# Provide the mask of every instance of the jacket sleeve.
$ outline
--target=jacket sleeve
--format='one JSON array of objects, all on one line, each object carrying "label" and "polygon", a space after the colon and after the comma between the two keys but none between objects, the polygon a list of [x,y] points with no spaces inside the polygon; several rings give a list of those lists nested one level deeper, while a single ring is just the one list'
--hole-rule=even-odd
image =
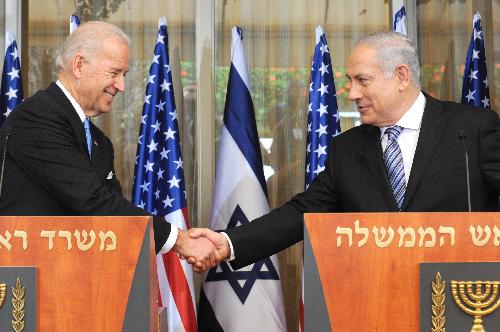
[{"label": "jacket sleeve", "polygon": [[[333,170],[334,157],[328,159],[326,169],[316,177],[307,190],[296,195],[289,201],[282,206],[273,210],[267,214],[248,223],[225,231],[231,240],[234,249],[235,259],[231,264],[233,268],[238,269],[247,265],[274,254],[302,240],[304,223],[303,214],[310,212],[332,212],[336,210],[336,195],[333,182],[334,177]],[[329,156],[336,156],[330,150]],[[334,149],[333,143],[329,149]]]}]

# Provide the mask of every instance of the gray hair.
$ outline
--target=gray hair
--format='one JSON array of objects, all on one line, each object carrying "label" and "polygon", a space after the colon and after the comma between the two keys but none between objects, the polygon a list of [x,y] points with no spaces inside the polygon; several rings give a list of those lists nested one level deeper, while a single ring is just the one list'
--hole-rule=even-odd
[{"label": "gray hair", "polygon": [[357,44],[364,44],[377,50],[379,64],[383,71],[386,78],[392,77],[396,68],[403,63],[408,66],[411,73],[411,81],[418,87],[420,87],[420,68],[418,56],[416,48],[411,40],[401,33],[390,31],[392,32],[379,32],[373,33],[361,39]]},{"label": "gray hair", "polygon": [[68,68],[73,58],[79,53],[83,55],[91,62],[96,59],[104,43],[110,39],[117,39],[122,41],[130,47],[130,39],[124,31],[115,25],[102,21],[90,21],[83,24],[67,37],[60,48],[57,56],[56,63],[58,70]]}]

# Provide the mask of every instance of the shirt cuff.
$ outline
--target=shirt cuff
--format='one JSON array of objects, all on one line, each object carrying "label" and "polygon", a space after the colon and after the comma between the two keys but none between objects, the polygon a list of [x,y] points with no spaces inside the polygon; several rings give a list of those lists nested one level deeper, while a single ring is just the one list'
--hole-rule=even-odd
[{"label": "shirt cuff", "polygon": [[231,241],[229,237],[225,232],[221,232],[225,237],[229,245],[230,249],[230,256],[229,258],[224,260],[224,261],[229,262],[234,260],[235,258],[233,246]]},{"label": "shirt cuff", "polygon": [[161,249],[158,254],[163,254],[167,252],[172,249],[173,245],[174,246],[178,236],[178,229],[175,225],[171,224],[171,228],[170,233],[167,239],[167,240]]}]

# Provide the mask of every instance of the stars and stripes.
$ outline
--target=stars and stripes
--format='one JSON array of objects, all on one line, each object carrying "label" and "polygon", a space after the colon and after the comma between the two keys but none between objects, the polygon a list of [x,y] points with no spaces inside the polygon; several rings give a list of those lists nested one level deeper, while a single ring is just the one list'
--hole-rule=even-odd
[{"label": "stars and stripes", "polygon": [[316,29],[316,44],[313,61],[311,69],[311,79],[309,93],[308,124],[306,163],[306,177],[305,184],[307,188],[317,175],[325,169],[325,162],[327,158],[327,150],[330,140],[341,132],[339,115],[332,67],[330,53],[323,27],[319,26]]},{"label": "stars and stripes", "polygon": [[[316,31],[316,42],[311,69],[311,77],[309,93],[308,122],[307,146],[306,155],[305,187],[307,189],[316,176],[325,169],[325,164],[328,154],[328,147],[330,140],[341,132],[340,121],[332,66],[330,52],[324,31],[321,26],[317,26]],[[300,304],[299,330],[304,332],[304,275],[302,270],[302,296]]]},{"label": "stars and stripes", "polygon": [[[181,155],[179,128],[172,85],[172,77],[169,64],[167,27],[165,17],[160,17],[158,25],[159,29],[147,83],[139,135],[135,172],[135,177],[132,201],[138,206],[152,214],[165,217],[165,222],[169,222],[181,229],[188,229],[187,206],[184,177],[183,162]],[[168,331],[196,331],[196,317],[192,270],[191,266],[178,258],[174,251],[157,255],[157,269],[159,285],[159,306],[168,308]]]},{"label": "stars and stripes", "polygon": [[[265,181],[254,110],[250,92],[251,88],[245,57],[241,29],[232,27],[232,56],[216,171],[216,176],[212,217],[210,227],[218,230],[231,228],[248,222],[268,212],[267,189]],[[205,276],[201,291],[198,321],[200,331],[286,331],[286,325],[277,257],[274,255],[236,271],[226,262],[210,270]]]},{"label": "stars and stripes", "polygon": [[70,34],[74,32],[79,26],[80,24],[80,20],[78,16],[76,15],[71,15],[70,18]]},{"label": "stars and stripes", "polygon": [[14,35],[10,32],[6,32],[6,40],[5,57],[3,66],[2,79],[0,91],[1,95],[0,102],[1,100],[0,113],[0,128],[6,119],[18,104],[22,103],[23,97],[23,91],[21,77],[21,73],[20,60],[17,46]]},{"label": "stars and stripes", "polygon": [[490,106],[490,100],[486,61],[486,57],[484,43],[484,38],[482,31],[481,16],[478,10],[473,18],[473,28],[465,63],[463,82],[461,103],[485,108]]},{"label": "stars and stripes", "polygon": [[394,14],[393,27],[393,31],[401,33],[405,35],[407,35],[407,31],[405,22],[406,16],[406,11],[404,6],[403,6]]}]

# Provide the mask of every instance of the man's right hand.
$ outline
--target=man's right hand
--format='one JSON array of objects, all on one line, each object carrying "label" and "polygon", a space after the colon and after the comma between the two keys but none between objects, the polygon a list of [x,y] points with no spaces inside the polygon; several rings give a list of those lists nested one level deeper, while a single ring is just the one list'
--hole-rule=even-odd
[{"label": "man's right hand", "polygon": [[223,258],[221,258],[219,252],[214,244],[208,239],[204,237],[192,237],[187,233],[190,231],[183,231],[179,229],[178,237],[175,244],[172,249],[174,251],[182,258],[186,258],[191,265],[195,262],[194,269],[197,272],[203,271],[213,266],[218,265]]},{"label": "man's right hand", "polygon": [[187,261],[191,264],[196,272],[202,272],[207,270],[219,264],[223,260],[229,258],[231,253],[229,245],[226,238],[223,234],[218,233],[206,228],[193,228],[188,231],[189,236],[194,240],[202,240],[202,239],[210,241],[215,247],[218,253],[215,255],[215,260],[210,261],[210,265],[206,262],[198,260],[193,257],[187,257]]}]

